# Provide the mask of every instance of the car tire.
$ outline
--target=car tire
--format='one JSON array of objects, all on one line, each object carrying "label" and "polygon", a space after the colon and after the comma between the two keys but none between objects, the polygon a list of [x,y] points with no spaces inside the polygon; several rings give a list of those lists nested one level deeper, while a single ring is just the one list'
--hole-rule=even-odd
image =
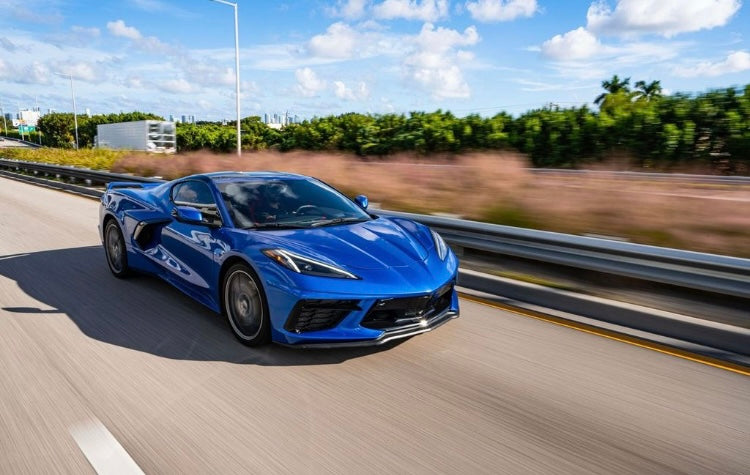
[{"label": "car tire", "polygon": [[128,265],[127,252],[123,235],[118,225],[113,218],[106,223],[104,230],[104,247],[108,265],[113,275],[118,278],[124,278],[131,275],[131,271]]},{"label": "car tire", "polygon": [[228,269],[223,280],[222,289],[222,306],[228,322],[236,338],[242,343],[248,346],[258,346],[270,342],[270,321],[265,294],[259,279],[253,270],[245,264],[235,264]]}]

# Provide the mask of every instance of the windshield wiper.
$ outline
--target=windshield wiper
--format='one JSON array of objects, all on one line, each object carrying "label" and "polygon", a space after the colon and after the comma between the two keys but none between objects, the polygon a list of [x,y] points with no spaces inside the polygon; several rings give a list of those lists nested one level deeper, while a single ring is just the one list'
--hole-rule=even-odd
[{"label": "windshield wiper", "polygon": [[338,217],[340,218],[335,218],[316,221],[310,224],[310,227],[316,227],[325,226],[344,223],[352,223],[369,221],[369,218],[345,217]]},{"label": "windshield wiper", "polygon": [[307,227],[293,224],[286,223],[270,222],[268,223],[256,223],[252,225],[242,228],[245,229],[265,229],[269,228],[278,229],[299,229]]}]

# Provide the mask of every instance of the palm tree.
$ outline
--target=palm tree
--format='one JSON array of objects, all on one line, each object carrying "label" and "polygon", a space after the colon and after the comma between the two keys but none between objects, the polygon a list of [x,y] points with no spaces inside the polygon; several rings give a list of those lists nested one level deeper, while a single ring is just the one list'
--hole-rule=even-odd
[{"label": "palm tree", "polygon": [[635,85],[636,90],[635,94],[636,100],[644,100],[649,101],[658,98],[662,96],[662,88],[659,81],[654,81],[647,83],[641,80],[636,82]]},{"label": "palm tree", "polygon": [[607,96],[611,94],[615,94],[619,92],[630,92],[628,86],[630,81],[630,77],[621,80],[617,75],[613,75],[612,79],[602,81],[602,86],[607,92],[601,94],[595,99],[594,103],[597,104],[601,103]]}]

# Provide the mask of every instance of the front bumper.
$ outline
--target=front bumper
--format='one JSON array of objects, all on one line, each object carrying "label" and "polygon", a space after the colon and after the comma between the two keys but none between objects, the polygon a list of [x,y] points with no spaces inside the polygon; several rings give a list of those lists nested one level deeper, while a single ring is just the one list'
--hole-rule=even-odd
[{"label": "front bumper", "polygon": [[430,318],[414,324],[393,329],[383,331],[379,337],[369,340],[340,341],[332,342],[308,343],[292,344],[278,343],[284,346],[303,349],[314,349],[368,347],[377,346],[400,339],[404,339],[434,330],[451,320],[459,317],[459,310],[448,309],[443,312]]},{"label": "front bumper", "polygon": [[[267,289],[272,322],[272,341],[285,346],[300,348],[364,347],[381,345],[391,341],[428,332],[459,316],[459,301],[453,275],[446,283],[433,286],[435,290],[417,293],[395,293],[361,297],[349,294],[345,296],[352,300],[341,300],[342,294],[307,294],[290,299],[290,295],[272,287]],[[300,308],[300,302],[313,302],[327,305],[338,309],[345,308],[345,315],[332,313],[305,315],[302,328],[313,328],[317,322],[324,322],[320,327],[310,331],[289,324],[300,322],[293,317],[300,315],[296,310]]]}]

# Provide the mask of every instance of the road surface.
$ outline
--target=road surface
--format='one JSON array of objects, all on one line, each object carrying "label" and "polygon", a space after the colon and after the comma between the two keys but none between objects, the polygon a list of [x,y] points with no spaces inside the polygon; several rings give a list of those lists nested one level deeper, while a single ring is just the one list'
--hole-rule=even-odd
[{"label": "road surface", "polygon": [[115,443],[145,473],[511,473],[587,474],[750,473],[750,377],[472,303],[462,301],[462,317],[433,332],[388,347],[368,350],[300,351],[274,346],[251,350],[236,342],[220,317],[152,277],[117,280],[109,274],[97,233],[97,201],[0,178],[0,473],[89,473],[116,462],[107,451],[96,453],[96,444]]},{"label": "road surface", "polygon": [[31,148],[28,144],[21,142],[13,140],[10,140],[3,137],[0,137],[0,148]]}]

